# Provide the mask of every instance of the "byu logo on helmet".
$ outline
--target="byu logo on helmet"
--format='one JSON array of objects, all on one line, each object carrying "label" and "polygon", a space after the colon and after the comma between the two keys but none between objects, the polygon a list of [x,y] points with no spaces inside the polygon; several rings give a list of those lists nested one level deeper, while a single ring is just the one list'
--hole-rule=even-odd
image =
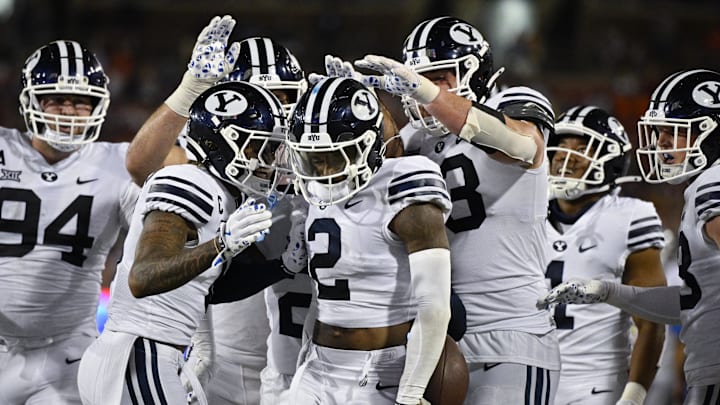
[{"label": "byu logo on helmet", "polygon": [[229,90],[221,90],[209,96],[205,102],[205,109],[211,113],[220,116],[234,116],[242,114],[248,108],[248,103],[245,97],[241,94],[235,91]]},{"label": "byu logo on helmet", "polygon": [[473,45],[480,44],[483,40],[481,33],[476,29],[470,25],[466,23],[457,23],[453,25],[449,31],[451,38],[456,42],[465,45]]},{"label": "byu logo on helmet", "polygon": [[700,105],[711,108],[720,108],[720,82],[714,81],[706,81],[697,85],[692,92],[692,97],[695,102]]},{"label": "byu logo on helmet", "polygon": [[612,116],[609,116],[608,121],[608,126],[613,134],[617,135],[624,143],[629,143],[628,135],[623,126],[618,119]]},{"label": "byu logo on helmet", "polygon": [[367,90],[359,90],[353,94],[351,102],[351,110],[354,116],[359,119],[365,121],[369,120],[377,116],[379,109],[378,103],[375,97]]}]

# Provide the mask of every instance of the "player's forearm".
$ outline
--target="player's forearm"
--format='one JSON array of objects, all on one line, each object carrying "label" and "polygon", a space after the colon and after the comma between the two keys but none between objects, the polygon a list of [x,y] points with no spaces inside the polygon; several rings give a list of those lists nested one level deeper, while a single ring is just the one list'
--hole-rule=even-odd
[{"label": "player's forearm", "polygon": [[405,365],[400,381],[396,402],[400,404],[417,404],[422,397],[428,382],[436,366],[444,345],[447,327],[450,317],[449,297],[450,293],[450,259],[449,250],[437,248],[419,251],[409,255],[413,290],[413,294],[416,298],[417,314],[408,338]]},{"label": "player's forearm", "polygon": [[607,283],[608,291],[607,303],[617,307],[633,315],[653,322],[665,324],[676,324],[680,323],[680,287],[675,286],[667,287],[638,287],[610,282],[604,281]]},{"label": "player's forearm", "polygon": [[215,243],[211,240],[194,248],[184,248],[181,252],[171,255],[160,255],[145,258],[137,257],[130,271],[129,278],[129,283],[132,294],[137,298],[141,298],[166,292],[182,286],[203,272],[210,268],[213,260],[218,254]]},{"label": "player's forearm", "polygon": [[150,116],[137,133],[129,146],[126,158],[126,166],[135,183],[139,185],[143,184],[148,175],[162,167],[164,162],[174,145],[178,135],[182,131],[187,119],[179,115],[172,110],[165,104],[162,105]]},{"label": "player's forearm", "polygon": [[651,385],[657,370],[657,366],[663,347],[665,326],[663,325],[647,321],[639,318],[634,319],[638,329],[638,335],[633,348],[630,364],[629,381],[633,381],[639,383],[647,390]]},{"label": "player's forearm", "polygon": [[452,134],[459,134],[466,122],[467,116],[472,106],[472,102],[469,100],[447,91],[441,90],[436,98],[430,104],[424,105],[424,108],[445,126]]}]

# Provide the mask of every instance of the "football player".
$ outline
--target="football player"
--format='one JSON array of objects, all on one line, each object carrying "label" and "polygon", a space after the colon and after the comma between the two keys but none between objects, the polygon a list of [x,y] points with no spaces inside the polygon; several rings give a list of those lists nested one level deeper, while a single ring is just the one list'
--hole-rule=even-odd
[{"label": "football player", "polygon": [[122,228],[126,229],[139,189],[133,185],[123,164],[128,143],[97,142],[109,105],[108,78],[98,60],[89,49],[75,41],[59,40],[40,47],[25,61],[21,78],[20,110],[27,126],[27,132],[0,127],[0,231],[0,380],[0,403],[17,404],[80,404],[77,386],[78,365],[83,352],[97,336],[96,313],[105,261]]},{"label": "football player", "polygon": [[[211,404],[274,404],[281,393],[287,390],[295,368],[301,343],[300,335],[305,311],[310,304],[311,285],[309,277],[305,272],[274,284],[272,288],[243,300],[213,305],[208,310],[208,317],[202,321],[194,338],[190,359]],[[163,165],[182,163],[187,159],[182,148],[174,145],[186,122],[188,102],[192,102],[195,92],[216,82],[235,81],[246,81],[269,89],[279,98],[285,112],[290,111],[307,86],[303,71],[293,54],[285,47],[270,38],[262,37],[247,38],[228,47],[228,39],[236,21],[229,16],[214,18],[198,37],[190,63],[179,87],[156,111],[146,122],[133,140],[128,155],[128,168],[138,182],[142,182],[148,174]],[[257,246],[267,259],[277,259],[286,247],[291,213],[301,214],[304,199],[288,195],[273,207],[273,230],[270,237]],[[257,172],[247,180],[245,190],[257,199],[264,199],[270,192],[270,173]],[[158,157],[167,152],[164,162]],[[261,378],[263,382],[263,392],[261,401]]]},{"label": "football player", "polygon": [[[84,402],[94,404],[117,403],[130,404],[142,397],[143,402],[181,403],[187,399],[187,393],[179,375],[184,363],[183,352],[204,313],[208,303],[239,299],[254,294],[269,284],[304,268],[303,264],[293,266],[294,252],[264,268],[251,261],[253,255],[242,252],[266,234],[272,223],[270,211],[264,205],[249,198],[240,206],[239,201],[247,191],[248,179],[260,169],[274,170],[274,152],[284,140],[285,119],[280,102],[268,90],[248,83],[228,82],[213,87],[201,94],[192,106],[188,132],[189,151],[195,156],[194,163],[168,166],[154,173],[145,183],[138,200],[112,291],[105,331],[86,352],[80,365],[79,382]],[[302,245],[302,239],[293,239],[292,247]],[[193,383],[197,395],[202,397],[202,391]],[[222,279],[233,280],[223,286]]]},{"label": "football player", "polygon": [[638,122],[639,148],[636,153],[643,178],[650,183],[686,184],[685,202],[678,234],[678,258],[679,274],[685,286],[656,287],[652,288],[624,285],[608,280],[575,280],[560,284],[539,300],[537,305],[606,302],[637,316],[656,322],[681,325],[680,339],[685,345],[685,359],[684,368],[688,389],[684,405],[696,405],[717,402],[720,397],[720,361],[717,355],[720,310],[717,299],[720,280],[715,273],[720,262],[720,231],[718,187],[720,183],[720,170],[717,164],[720,158],[720,74],[711,70],[696,69],[677,72],[667,77],[653,92],[648,109]]},{"label": "football player", "polygon": [[348,78],[327,78],[316,83],[299,101],[290,120],[287,145],[296,179],[295,185],[310,204],[306,225],[310,273],[316,284],[318,307],[310,346],[290,385],[289,403],[316,404],[336,403],[377,404],[419,404],[443,347],[450,310],[450,257],[443,223],[451,205],[438,165],[421,156],[383,159],[382,112],[376,96],[359,82]]},{"label": "football player", "polygon": [[465,306],[467,331],[458,343],[469,365],[470,378],[467,404],[494,403],[551,403],[557,386],[560,364],[557,336],[549,313],[536,310],[533,296],[545,292],[547,189],[547,171],[545,161],[545,139],[552,131],[554,118],[551,105],[541,93],[526,87],[511,87],[489,96],[495,80],[502,70],[493,72],[491,48],[475,27],[455,17],[438,17],[419,23],[406,39],[403,48],[404,64],[381,56],[369,55],[354,65],[380,72],[379,76],[365,75],[363,82],[401,97],[409,123],[400,133],[407,154],[420,154],[428,157],[440,166],[453,202],[452,212],[446,224],[452,257],[452,288]]},{"label": "football player", "polygon": [[[661,223],[653,205],[640,199],[619,196],[619,183],[636,179],[626,176],[631,146],[626,132],[618,120],[602,109],[592,106],[576,106],[561,114],[555,125],[555,134],[550,137],[547,152],[550,163],[549,181],[552,198],[549,205],[548,248],[550,261],[546,274],[553,287],[565,281],[577,278],[607,280],[635,286],[652,287],[666,285],[661,258],[664,239]],[[635,316],[637,331],[631,358],[630,319],[627,313],[609,305],[557,305],[554,311],[560,346],[562,369],[555,404],[566,405],[576,403],[606,405],[620,404],[641,405],[654,377],[663,344],[664,327]]]}]

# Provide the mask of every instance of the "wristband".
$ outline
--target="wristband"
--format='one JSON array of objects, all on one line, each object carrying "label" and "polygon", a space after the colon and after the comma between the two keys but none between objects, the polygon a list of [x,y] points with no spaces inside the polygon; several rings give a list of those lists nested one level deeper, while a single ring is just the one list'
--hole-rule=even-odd
[{"label": "wristband", "polygon": [[635,402],[639,405],[643,404],[646,397],[647,393],[646,389],[640,384],[636,382],[631,381],[626,384],[620,400],[627,400]]}]

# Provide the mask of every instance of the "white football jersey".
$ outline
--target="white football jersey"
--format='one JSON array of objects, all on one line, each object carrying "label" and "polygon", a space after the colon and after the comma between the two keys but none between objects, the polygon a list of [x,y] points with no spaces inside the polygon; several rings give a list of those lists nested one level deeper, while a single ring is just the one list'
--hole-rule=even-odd
[{"label": "white football jersey", "polygon": [[686,356],[684,366],[687,383],[692,386],[710,385],[720,383],[720,356],[718,356],[718,346],[720,334],[720,265],[720,253],[716,244],[704,231],[704,225],[710,220],[720,214],[720,166],[715,166],[701,173],[686,189],[684,195],[685,202],[678,237],[678,259],[679,275],[683,279],[685,287],[680,297],[681,315],[681,328],[680,338],[685,345]]},{"label": "white football jersey", "polygon": [[65,159],[50,165],[30,143],[30,135],[17,130],[0,127],[0,281],[0,337],[37,337],[54,336],[75,331],[95,333],[95,317],[100,293],[101,277],[108,252],[115,242],[121,228],[126,228],[136,200],[139,188],[133,184],[124,166],[128,143],[90,142]]},{"label": "white football jersey", "polygon": [[[419,154],[428,157],[440,166],[453,203],[452,212],[446,223],[450,244],[452,267],[452,286],[463,302],[467,312],[467,332],[485,332],[493,330],[507,330],[544,334],[553,329],[551,318],[547,311],[536,310],[535,300],[546,293],[545,272],[546,261],[547,170],[544,164],[536,169],[526,169],[516,165],[501,163],[489,157],[486,152],[452,134],[441,137],[434,137],[406,125],[400,133],[407,154]],[[526,92],[518,93],[512,88],[497,93],[486,102],[487,106],[496,107],[499,100],[507,100],[507,94],[517,94],[511,100],[521,99]]]},{"label": "white football jersey", "polygon": [[198,240],[188,242],[188,247],[196,246],[212,239],[218,234],[220,224],[238,207],[236,200],[220,182],[201,167],[189,164],[166,166],[156,172],[145,182],[138,200],[124,247],[122,260],[119,264],[111,292],[106,329],[129,333],[167,343],[179,345],[190,345],[190,339],[205,311],[205,301],[210,287],[220,273],[219,268],[207,270],[182,286],[167,292],[138,299],[129,291],[128,276],[135,256],[136,246],[142,231],[144,217],[149,211],[158,210],[177,214],[194,226],[198,233]]},{"label": "white football jersey", "polygon": [[[550,214],[548,229],[548,253],[550,261],[546,274],[552,287],[572,279],[599,279],[612,280],[621,283],[627,257],[632,253],[650,248],[663,249],[664,237],[660,220],[653,204],[635,198],[621,197],[611,193],[598,200],[572,224],[562,223],[558,215]],[[608,304],[586,305],[562,305],[555,306],[554,315],[559,337],[563,376],[571,377],[578,374],[613,374],[628,371],[628,362],[631,351],[629,336],[631,320],[628,314]]]},{"label": "white football jersey", "polygon": [[310,206],[306,226],[306,237],[310,256],[309,267],[310,273],[315,281],[318,300],[318,319],[324,323],[345,328],[383,327],[404,323],[414,318],[416,311],[411,289],[408,254],[404,242],[391,232],[388,227],[393,218],[405,207],[418,203],[434,203],[445,213],[450,210],[451,203],[438,166],[424,157],[413,156],[387,159],[374,175],[367,186],[345,202],[323,207]]}]

